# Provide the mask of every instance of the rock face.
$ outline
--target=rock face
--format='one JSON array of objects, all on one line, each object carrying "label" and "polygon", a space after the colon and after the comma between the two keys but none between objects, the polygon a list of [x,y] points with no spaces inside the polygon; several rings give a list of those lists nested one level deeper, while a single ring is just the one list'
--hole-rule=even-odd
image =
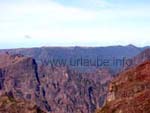
[{"label": "rock face", "polygon": [[33,59],[20,56],[10,56],[6,54],[2,55],[1,54],[0,61],[0,68],[2,84],[1,85],[1,90],[4,91],[12,93],[14,97],[19,98],[28,99],[33,101],[35,98],[34,92],[36,91],[35,89],[36,85],[38,85],[39,84],[37,79],[38,79],[35,71],[36,65],[34,60]]},{"label": "rock face", "polygon": [[0,113],[47,113],[41,110],[35,105],[32,103],[22,100],[15,100],[12,96],[5,94],[6,95],[1,95],[0,98]]},{"label": "rock face", "polygon": [[[14,97],[14,98],[17,102],[20,100],[24,100],[29,102],[32,104],[37,106],[46,112],[59,113],[92,113],[96,110],[94,109],[101,107],[103,104],[107,94],[107,89],[108,83],[112,80],[112,76],[109,71],[108,69],[99,69],[95,72],[89,73],[80,73],[71,70],[66,67],[58,67],[38,66],[36,63],[34,59],[20,55],[10,55],[6,53],[4,54],[0,54],[0,93],[1,97],[6,94],[9,96]],[[25,112],[28,113],[30,112]]]},{"label": "rock face", "polygon": [[[107,97],[107,106],[102,109],[102,113],[114,113],[112,112],[121,113],[134,113],[136,105],[139,111],[144,109],[149,110],[149,103],[149,89],[148,91],[149,85],[149,62],[143,64],[137,67],[122,73],[112,83],[109,88],[109,94],[108,91],[108,85],[113,78],[111,72],[105,68],[101,69],[97,69],[93,72],[86,72],[80,73],[75,70],[74,71],[66,66],[60,67],[52,66],[50,67],[44,64],[37,64],[34,59],[20,55],[10,55],[8,53],[0,54],[0,94],[3,98],[3,95],[7,94],[7,96],[13,96],[16,101],[23,100],[27,101],[34,105],[35,105],[46,112],[57,113],[93,113],[97,109],[103,106],[103,105]],[[26,51],[24,54],[30,55],[38,59],[36,61],[42,61],[42,59],[47,59],[51,58],[51,54],[48,52],[49,48],[42,48],[42,55],[40,50],[38,49],[20,50],[22,52]],[[146,60],[149,55],[149,50],[145,50],[147,51],[138,56],[134,58],[135,64],[132,65],[132,67]],[[88,52],[85,48],[83,50],[80,48],[70,48],[74,57],[76,52],[77,56],[84,53],[85,51]],[[53,50],[52,48],[51,53],[54,52],[56,56],[61,53],[58,47]],[[70,52],[63,55],[63,59],[64,57],[69,56]],[[110,50],[112,48],[106,48],[110,51],[106,55],[112,54]],[[128,112],[123,110],[123,108],[128,108]],[[92,57],[93,51],[88,57]],[[136,103],[133,107],[132,105],[134,101]],[[97,48],[98,50],[100,49],[103,53],[103,49]],[[106,107],[109,111],[105,110]],[[64,49],[63,54],[66,49]],[[110,107],[111,103],[113,105]],[[93,55],[97,55],[96,53]],[[119,107],[119,109],[116,108]],[[144,113],[140,112],[138,113]],[[149,112],[144,112],[145,113]]]},{"label": "rock face", "polygon": [[98,70],[94,73],[79,73],[68,69],[63,67],[64,68],[58,68],[42,67],[42,65],[39,69],[39,73],[40,77],[43,94],[43,95],[51,106],[52,110],[53,113],[63,113],[92,113],[94,112],[96,108],[98,108],[102,106],[106,97],[108,84],[112,79],[110,72],[106,69]]},{"label": "rock face", "polygon": [[[34,59],[26,57],[24,57],[20,55],[14,55],[4,54],[0,54],[0,94],[2,95],[6,93],[7,93],[13,96],[16,100],[21,99],[26,100],[38,105],[39,107],[41,103],[42,103],[43,107],[40,108],[45,109],[47,110],[43,101],[45,101],[46,100],[41,101],[42,97],[40,95],[40,81],[38,75],[37,65]],[[36,102],[40,101],[39,104]]]},{"label": "rock face", "polygon": [[107,101],[104,107],[100,110],[95,113],[150,113],[150,61],[147,61],[142,64],[134,68],[128,70],[122,73],[110,84],[109,88],[109,92],[107,97]]},{"label": "rock face", "polygon": [[[138,111],[146,109],[147,112],[143,111],[138,113],[149,113],[149,86],[149,75],[150,71],[149,62],[147,62],[137,67],[122,73],[112,83],[109,88],[109,94],[107,88],[109,83],[112,79],[112,75],[110,71],[105,68],[101,69],[97,69],[93,72],[88,72],[80,73],[75,70],[74,71],[68,67],[59,67],[53,66],[49,67],[44,64],[42,65],[36,64],[35,60],[29,57],[25,57],[21,55],[10,55],[7,53],[3,54],[0,54],[0,93],[1,97],[9,96],[13,96],[16,101],[23,100],[27,101],[41,109],[46,112],[57,113],[93,113],[97,109],[103,106],[103,105],[107,97],[106,107],[101,110],[102,113],[132,113],[136,112],[135,106],[137,106]],[[27,52],[23,53],[29,55],[37,58],[37,61],[42,61],[42,59],[49,59],[51,55],[48,51],[50,48],[43,48],[41,55],[41,50],[37,49],[22,50]],[[135,64],[131,65],[133,66],[137,65],[147,59],[147,57],[149,54],[149,50],[144,51],[139,57],[134,58]],[[73,48],[73,50],[70,48],[72,52],[73,56],[78,52],[77,56],[84,53],[86,50],[87,54],[89,52],[85,49],[78,48]],[[53,50],[52,48],[51,54],[54,50],[54,52],[56,56],[61,53],[58,47]],[[63,57],[69,56],[70,52],[67,52]],[[123,108],[128,108],[126,112]],[[104,51],[99,48],[100,49],[102,53]],[[112,48],[106,48],[109,50]],[[63,54],[66,49],[64,49]],[[40,55],[40,60],[38,55]],[[90,56],[93,52],[88,57],[92,57]],[[97,55],[96,53],[93,55]],[[104,55],[110,55],[106,54]]]}]

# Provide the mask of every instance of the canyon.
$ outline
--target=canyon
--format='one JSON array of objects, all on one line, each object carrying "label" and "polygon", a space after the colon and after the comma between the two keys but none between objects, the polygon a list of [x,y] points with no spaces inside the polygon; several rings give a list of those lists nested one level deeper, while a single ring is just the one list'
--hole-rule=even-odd
[{"label": "canyon", "polygon": [[[113,113],[114,108],[116,110],[114,113],[127,113],[121,109],[124,107],[128,108],[131,103],[125,104],[130,100],[135,101],[135,98],[141,97],[142,101],[138,101],[135,103],[143,104],[149,102],[149,89],[148,91],[149,83],[148,75],[149,66],[150,50],[147,48],[149,47],[139,48],[132,45],[124,46],[120,46],[101,48],[82,48],[78,47],[70,48],[52,48],[46,47],[40,48],[18,49],[0,50],[0,96],[3,101],[3,97],[10,102],[9,98],[11,97],[16,103],[20,105],[20,101],[31,104],[25,105],[26,109],[32,107],[31,113],[33,111],[38,113],[42,112],[53,113],[94,113],[96,109],[99,113]],[[129,58],[133,61],[132,65],[122,65],[118,67],[112,67],[114,66],[97,68],[98,67],[74,67],[74,68],[67,66],[49,66],[48,61],[52,58],[77,58],[82,56],[88,58],[94,58],[97,56],[103,56],[103,58],[109,59],[113,57],[120,59],[124,57]],[[144,89],[142,89],[142,93],[138,93],[140,88],[147,87]],[[145,112],[138,112],[141,113],[147,113],[148,108],[146,108]],[[135,80],[137,75],[140,80]],[[140,108],[144,110],[145,106],[143,106]],[[121,106],[119,110],[116,107]],[[150,105],[147,103],[146,107]],[[108,107],[107,111],[104,110]]]}]

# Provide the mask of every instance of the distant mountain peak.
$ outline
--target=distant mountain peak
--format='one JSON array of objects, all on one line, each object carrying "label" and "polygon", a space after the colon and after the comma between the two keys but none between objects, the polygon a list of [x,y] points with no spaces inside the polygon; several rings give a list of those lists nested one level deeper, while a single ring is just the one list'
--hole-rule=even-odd
[{"label": "distant mountain peak", "polygon": [[130,44],[126,46],[133,48],[137,48],[135,45],[131,44]]}]

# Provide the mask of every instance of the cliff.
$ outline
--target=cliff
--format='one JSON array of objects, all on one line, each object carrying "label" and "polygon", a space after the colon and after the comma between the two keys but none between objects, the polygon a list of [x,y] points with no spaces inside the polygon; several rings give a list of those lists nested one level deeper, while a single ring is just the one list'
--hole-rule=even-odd
[{"label": "cliff", "polygon": [[109,88],[109,92],[107,97],[107,101],[103,108],[97,111],[96,113],[150,113],[150,61],[147,61],[143,63],[142,64],[130,69],[123,72],[116,78],[113,81],[110,85]]}]

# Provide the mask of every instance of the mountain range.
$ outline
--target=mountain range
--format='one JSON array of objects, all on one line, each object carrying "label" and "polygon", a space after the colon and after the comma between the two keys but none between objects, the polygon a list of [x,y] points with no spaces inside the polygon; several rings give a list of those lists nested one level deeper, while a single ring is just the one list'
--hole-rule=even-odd
[{"label": "mountain range", "polygon": [[[135,56],[147,48],[149,47],[137,47],[131,44],[130,45],[124,46],[117,46],[99,47],[77,47],[79,46],[73,47],[50,47],[32,48],[26,48],[14,49],[10,49],[0,50],[0,52],[7,52],[10,54],[19,54],[34,58],[38,64],[46,65],[51,66],[68,66],[73,69],[80,71],[91,71],[98,67],[99,68],[104,68],[104,67],[108,68],[113,72],[116,74],[124,65],[122,63],[123,61],[121,60],[125,59],[127,59],[126,60]],[[91,64],[87,65],[87,62],[84,66],[83,63],[77,62],[80,60],[87,60],[93,64],[93,62],[97,62],[98,65],[91,66]],[[109,64],[103,64],[103,62],[109,62],[107,61],[112,62]],[[117,64],[111,63],[113,62],[117,62],[117,60],[119,60]],[[96,60],[98,59],[99,61]]]},{"label": "mountain range", "polygon": [[[144,87],[140,84],[144,85],[149,83],[149,76],[148,72],[149,68],[149,62],[150,49],[147,47],[140,48],[132,45],[127,46],[93,47],[65,47],[67,48],[55,47],[30,48],[24,49],[14,49],[0,50],[0,94],[3,101],[3,97],[13,97],[16,103],[20,100],[26,103],[28,102],[33,104],[37,110],[35,112],[39,113],[39,111],[43,112],[58,113],[94,113],[96,109],[103,108],[97,112],[104,113],[128,113],[122,110],[124,106],[127,108],[129,107],[131,103],[125,106],[123,102],[123,101],[128,102],[131,96],[132,102],[139,96],[135,97],[132,95],[138,95],[138,92],[132,92],[132,90],[139,90],[133,87]],[[57,66],[54,65],[52,66],[50,61],[53,59],[76,59],[81,57],[87,59],[94,59],[98,57],[105,59],[116,59],[119,61],[124,58],[129,59],[133,63],[129,65],[126,64],[122,65],[110,65],[99,67],[87,66],[86,68],[82,66],[77,66],[73,67],[69,65]],[[137,101],[140,105],[145,102],[149,102],[149,96],[147,90],[150,91],[147,87],[141,91],[146,91],[146,93],[140,93],[146,100],[140,101],[142,102]],[[140,108],[146,111],[137,113],[148,113],[149,108],[144,109],[150,105],[146,104]],[[143,78],[141,81],[136,80],[136,76]],[[120,105],[120,109],[117,109],[114,103],[119,106]],[[135,113],[131,110],[129,109],[129,113]],[[118,100],[120,100],[119,105],[117,104]],[[111,90],[115,87],[116,90]],[[127,86],[123,84],[130,84]],[[109,111],[106,110],[107,106]],[[132,73],[138,73],[135,75]],[[127,94],[125,93],[127,90]]]}]

